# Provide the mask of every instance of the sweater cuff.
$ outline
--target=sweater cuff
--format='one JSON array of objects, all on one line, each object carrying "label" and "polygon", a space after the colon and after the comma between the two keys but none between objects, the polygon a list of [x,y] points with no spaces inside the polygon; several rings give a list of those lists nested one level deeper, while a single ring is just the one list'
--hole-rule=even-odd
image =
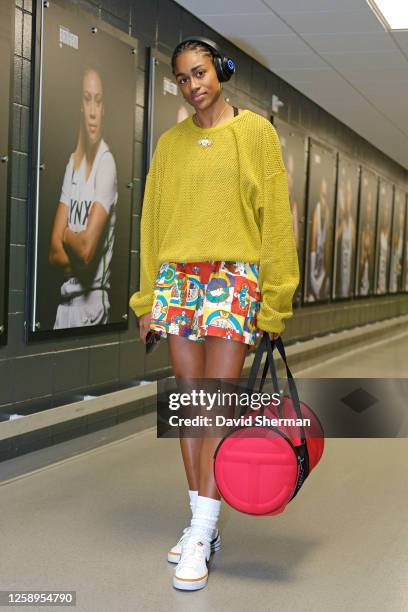
[{"label": "sweater cuff", "polygon": [[[257,320],[257,328],[262,331],[278,333],[281,334],[285,329],[285,324],[279,313],[270,313],[266,320],[262,316],[258,315]],[[286,314],[286,318],[290,318],[293,314],[290,315]]]},{"label": "sweater cuff", "polygon": [[129,300],[129,305],[130,307],[138,318],[151,311],[152,307],[152,300],[147,301],[146,296],[142,297],[140,291],[132,294]]}]

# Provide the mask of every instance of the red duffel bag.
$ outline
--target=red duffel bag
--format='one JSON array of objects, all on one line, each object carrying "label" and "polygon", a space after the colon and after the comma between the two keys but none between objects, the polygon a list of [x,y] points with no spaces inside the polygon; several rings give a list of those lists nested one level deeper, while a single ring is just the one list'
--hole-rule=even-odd
[{"label": "red duffel bag", "polygon": [[[309,406],[299,400],[296,384],[288,365],[282,338],[272,342],[265,331],[256,352],[246,388],[246,392],[252,395],[263,354],[267,353],[259,391],[261,393],[269,369],[271,370],[272,380],[275,394],[279,394],[281,402],[276,405],[272,402],[258,410],[240,411],[245,424],[232,429],[219,443],[214,454],[213,466],[215,480],[221,497],[232,507],[241,512],[253,515],[273,515],[281,513],[287,505],[296,495],[306,479],[321,458],[324,447],[324,435],[322,426],[317,416]],[[278,383],[273,356],[275,345],[286,366],[287,380],[291,397],[280,396]],[[282,419],[276,426],[269,424],[271,419]],[[257,424],[260,415],[268,424]]]}]

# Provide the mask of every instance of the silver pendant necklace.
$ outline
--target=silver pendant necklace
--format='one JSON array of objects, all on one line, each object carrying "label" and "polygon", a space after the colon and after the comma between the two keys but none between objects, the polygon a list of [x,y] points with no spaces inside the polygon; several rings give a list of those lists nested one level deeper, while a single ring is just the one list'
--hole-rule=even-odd
[{"label": "silver pendant necklace", "polygon": [[[197,142],[199,145],[205,148],[213,144],[213,141],[206,136],[204,137],[199,139]],[[225,107],[219,116],[216,121],[211,127],[214,127],[224,113],[225,111],[228,107],[228,105],[225,105]],[[201,123],[198,117],[197,112],[196,114],[196,118],[199,123],[199,125],[202,129]]]}]

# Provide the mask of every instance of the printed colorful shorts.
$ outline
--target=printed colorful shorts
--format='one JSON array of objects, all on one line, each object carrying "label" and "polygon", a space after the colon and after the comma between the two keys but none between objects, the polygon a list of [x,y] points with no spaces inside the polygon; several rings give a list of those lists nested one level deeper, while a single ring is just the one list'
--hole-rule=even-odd
[{"label": "printed colorful shorts", "polygon": [[168,333],[178,335],[199,342],[205,342],[205,336],[217,336],[253,345],[260,333],[256,326],[257,313],[260,307],[261,295],[258,282],[259,274],[259,264],[236,261],[211,261],[200,262],[165,262],[161,264],[155,284],[150,328],[166,337]]}]

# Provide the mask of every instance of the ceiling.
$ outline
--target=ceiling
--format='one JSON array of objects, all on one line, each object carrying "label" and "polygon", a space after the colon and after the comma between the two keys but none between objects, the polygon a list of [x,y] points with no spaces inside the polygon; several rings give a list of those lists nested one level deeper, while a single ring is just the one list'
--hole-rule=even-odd
[{"label": "ceiling", "polygon": [[244,51],[325,109],[408,170],[408,31],[391,33],[384,30],[365,0],[177,0],[178,3]]}]

